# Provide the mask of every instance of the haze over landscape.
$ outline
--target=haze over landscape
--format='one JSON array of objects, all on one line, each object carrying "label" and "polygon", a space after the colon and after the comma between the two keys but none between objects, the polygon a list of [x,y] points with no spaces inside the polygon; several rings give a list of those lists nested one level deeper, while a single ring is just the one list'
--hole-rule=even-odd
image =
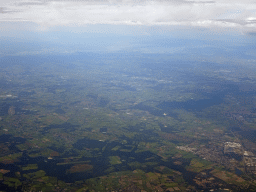
[{"label": "haze over landscape", "polygon": [[256,56],[255,51],[256,35],[256,3],[252,0],[235,1],[221,0],[162,0],[144,1],[127,0],[121,1],[93,0],[39,0],[35,1],[21,0],[1,0],[0,7],[0,191],[190,191],[256,191]]}]

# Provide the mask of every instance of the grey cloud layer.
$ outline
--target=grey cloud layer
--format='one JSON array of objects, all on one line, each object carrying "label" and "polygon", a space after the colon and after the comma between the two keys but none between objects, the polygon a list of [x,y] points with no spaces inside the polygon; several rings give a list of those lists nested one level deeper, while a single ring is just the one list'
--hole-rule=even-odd
[{"label": "grey cloud layer", "polygon": [[243,30],[256,31],[256,3],[252,0],[214,0],[216,1],[208,0],[194,0],[190,1],[184,0],[156,0],[150,1],[144,0],[140,1],[136,0],[84,0],[26,0],[2,0],[0,4],[0,21],[30,21],[44,26],[65,25],[105,24],[147,25],[184,25],[189,26],[237,28]]}]

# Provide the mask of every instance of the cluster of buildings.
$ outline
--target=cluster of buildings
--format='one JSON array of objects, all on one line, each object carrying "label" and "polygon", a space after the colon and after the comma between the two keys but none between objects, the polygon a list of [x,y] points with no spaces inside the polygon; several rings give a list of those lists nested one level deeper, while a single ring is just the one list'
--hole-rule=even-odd
[{"label": "cluster of buildings", "polygon": [[241,155],[243,154],[243,150],[241,144],[234,142],[225,142],[224,147],[224,154],[235,153],[233,154]]},{"label": "cluster of buildings", "polygon": [[248,151],[244,151],[241,144],[233,142],[225,142],[224,147],[224,154],[230,154],[230,153],[238,155],[243,155],[243,159],[244,163],[245,172],[249,173],[253,173],[256,174],[256,157],[252,152]]},{"label": "cluster of buildings", "polygon": [[180,150],[184,150],[183,151],[195,153],[195,151],[198,149],[186,146],[177,146],[176,148]]},{"label": "cluster of buildings", "polygon": [[256,174],[256,157],[252,152],[248,151],[244,151],[244,159],[245,171],[249,173],[253,173]]},{"label": "cluster of buildings", "polygon": [[238,166],[239,166],[239,162],[243,161],[244,165],[244,169],[246,173],[249,173],[256,174],[256,157],[253,153],[249,151],[245,151],[240,143],[236,142],[225,142],[224,145],[224,153],[225,155],[223,157],[223,146],[213,145],[211,145],[207,147],[202,147],[198,149],[192,147],[186,146],[178,146],[176,147],[177,149],[196,154],[205,159],[208,160],[212,161],[217,162],[230,168],[231,169],[235,169],[237,165]]}]

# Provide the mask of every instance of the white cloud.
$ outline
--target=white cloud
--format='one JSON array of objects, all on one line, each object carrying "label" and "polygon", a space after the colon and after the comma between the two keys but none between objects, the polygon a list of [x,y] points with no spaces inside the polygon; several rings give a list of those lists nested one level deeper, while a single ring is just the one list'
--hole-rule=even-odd
[{"label": "white cloud", "polygon": [[0,5],[0,21],[26,21],[33,22],[45,27],[60,25],[75,25],[98,24],[108,24],[143,25],[182,25],[189,26],[231,28],[239,29],[245,31],[256,31],[256,3],[252,0],[214,0],[216,1],[208,0],[155,0],[151,1],[121,0],[100,0],[96,1],[90,0],[30,0],[1,0]]}]

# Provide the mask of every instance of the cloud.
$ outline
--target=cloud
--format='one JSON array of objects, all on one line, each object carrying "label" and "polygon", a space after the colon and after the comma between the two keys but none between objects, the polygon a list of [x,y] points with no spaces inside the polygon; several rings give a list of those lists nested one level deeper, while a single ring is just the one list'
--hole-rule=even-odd
[{"label": "cloud", "polygon": [[18,11],[11,10],[5,7],[0,7],[0,14],[11,13],[16,12]]},{"label": "cloud", "polygon": [[128,25],[170,25],[221,28],[232,28],[250,32],[256,31],[256,3],[252,0],[214,0],[163,0],[112,0],[18,0],[3,0],[0,4],[0,21],[26,21],[36,23],[44,27],[64,25],[64,26],[73,25],[101,24]]},{"label": "cloud", "polygon": [[7,13],[9,12],[5,9],[7,8],[2,7],[0,7],[0,13]]}]

